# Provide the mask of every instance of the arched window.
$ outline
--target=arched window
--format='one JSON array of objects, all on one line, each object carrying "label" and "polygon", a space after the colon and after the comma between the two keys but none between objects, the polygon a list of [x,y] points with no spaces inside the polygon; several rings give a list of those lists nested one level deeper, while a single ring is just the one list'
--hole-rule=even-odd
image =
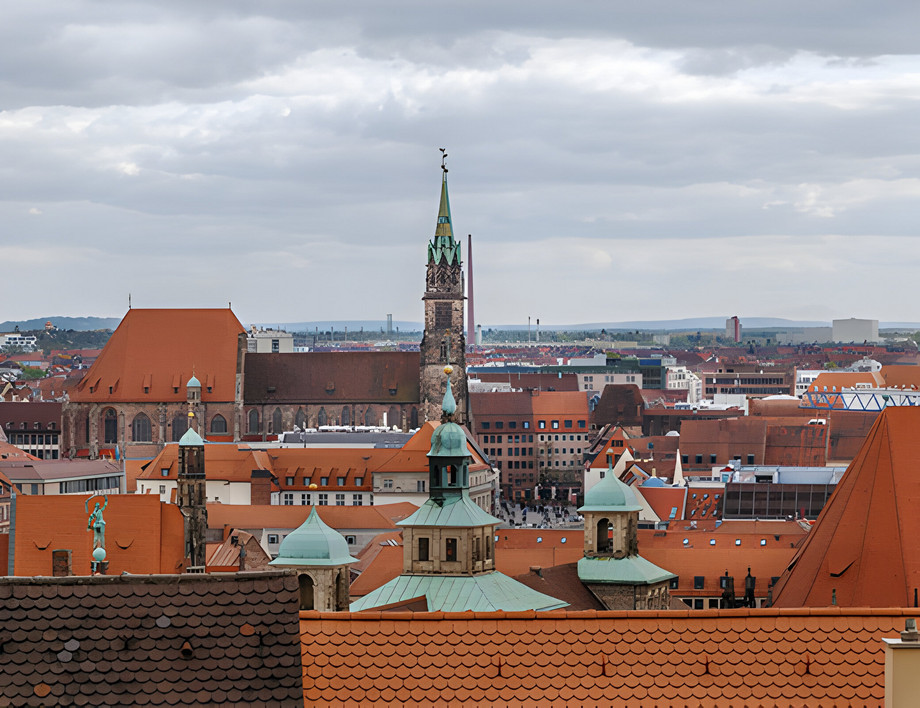
[{"label": "arched window", "polygon": [[376,414],[372,408],[368,408],[365,414],[365,425],[370,426],[376,425]]},{"label": "arched window", "polygon": [[132,424],[132,439],[136,442],[149,442],[152,440],[151,429],[151,423],[149,417],[143,413],[138,413],[134,418]]},{"label": "arched window", "polygon": [[117,415],[114,409],[108,407],[103,414],[104,426],[104,443],[117,443]]},{"label": "arched window", "polygon": [[387,426],[391,428],[395,426],[399,427],[400,425],[399,413],[396,406],[390,406],[388,413],[387,420]]},{"label": "arched window", "polygon": [[277,406],[272,415],[272,429],[270,432],[277,434],[283,432],[282,412]]},{"label": "arched window", "polygon": [[418,428],[418,408],[412,407],[410,415],[410,427],[414,429],[414,428]]},{"label": "arched window", "polygon": [[314,581],[309,575],[303,574],[298,576],[300,595],[300,610],[310,610],[314,609]]},{"label": "arched window", "polygon": [[172,429],[171,433],[172,441],[176,442],[180,441],[182,437],[188,429],[189,423],[188,415],[183,413],[176,413],[172,419]]},{"label": "arched window", "polygon": [[247,427],[249,433],[258,433],[260,427],[259,414],[257,409],[251,409],[248,414],[248,429]]},{"label": "arched window", "polygon": [[227,423],[225,418],[221,415],[217,413],[212,419],[210,427],[210,432],[213,434],[223,434],[227,433]]},{"label": "arched window", "polygon": [[317,426],[323,426],[327,425],[327,415],[324,407],[321,407],[317,415]]},{"label": "arched window", "polygon": [[306,416],[304,411],[301,406],[297,411],[295,418],[295,425],[303,430],[306,426]]},{"label": "arched window", "polygon": [[609,523],[608,519],[604,518],[597,521],[596,532],[596,553],[609,553],[612,547],[611,540],[609,537]]},{"label": "arched window", "polygon": [[351,412],[350,407],[346,406],[342,408],[341,421],[342,426],[351,426]]}]

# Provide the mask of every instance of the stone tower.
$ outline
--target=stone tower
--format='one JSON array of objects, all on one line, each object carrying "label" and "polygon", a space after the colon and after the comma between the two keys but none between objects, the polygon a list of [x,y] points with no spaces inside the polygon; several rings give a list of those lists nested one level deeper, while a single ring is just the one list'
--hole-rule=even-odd
[{"label": "stone tower", "polygon": [[434,238],[429,242],[426,278],[426,289],[423,299],[425,308],[424,331],[420,349],[420,397],[423,422],[429,420],[436,421],[441,418],[441,402],[445,392],[444,367],[450,365],[453,371],[450,377],[458,407],[453,420],[462,425],[470,425],[465,358],[464,318],[464,287],[460,249],[460,244],[453,235],[447,183],[447,169],[442,157],[442,181],[438,218]]},{"label": "stone tower", "polygon": [[465,430],[453,421],[457,406],[449,379],[445,376],[445,392],[442,410],[442,423],[432,432],[430,449],[427,454],[429,466],[430,496],[418,510],[396,524],[403,529],[403,571],[401,575],[355,601],[350,609],[355,612],[393,604],[412,606],[422,600],[429,611],[549,610],[564,607],[566,603],[538,592],[495,570],[494,547],[496,527],[502,521],[489,514],[472,501],[469,495],[469,445]]},{"label": "stone tower", "polygon": [[314,505],[305,523],[284,538],[279,549],[279,555],[269,565],[276,567],[297,569],[299,581],[301,610],[338,611],[349,610],[350,564],[358,561],[350,555],[345,538],[321,520]]},{"label": "stone tower", "polygon": [[206,537],[207,525],[205,455],[204,440],[192,429],[188,429],[179,442],[177,502],[184,517],[186,552],[190,567],[203,572],[206,562]]},{"label": "stone tower", "polygon": [[578,577],[608,610],[637,609],[668,609],[670,604],[669,583],[676,576],[641,557],[638,552],[638,520],[641,507],[633,491],[616,477],[610,463],[604,478],[586,493],[584,506],[577,511],[584,516],[584,557],[577,562]]}]

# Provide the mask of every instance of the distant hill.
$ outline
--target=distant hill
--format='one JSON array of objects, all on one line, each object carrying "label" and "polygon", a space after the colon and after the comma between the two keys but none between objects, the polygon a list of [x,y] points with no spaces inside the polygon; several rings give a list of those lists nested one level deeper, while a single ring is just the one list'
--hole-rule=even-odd
[{"label": "distant hill", "polygon": [[[292,323],[278,322],[267,322],[251,323],[260,327],[271,328],[280,328],[289,332],[305,332],[309,333],[318,330],[322,332],[332,329],[336,332],[343,332],[346,327],[351,332],[359,332],[362,328],[366,332],[386,332],[387,322],[379,320],[362,321],[346,320],[336,321],[317,321]],[[420,331],[424,328],[421,322],[399,321],[394,320],[392,324],[394,331],[409,332]]]},{"label": "distant hill", "polygon": [[11,332],[18,326],[21,331],[44,329],[46,321],[51,321],[53,325],[62,330],[88,331],[108,329],[113,331],[121,321],[121,318],[78,317],[52,316],[19,321],[8,321],[0,323],[0,332]]}]

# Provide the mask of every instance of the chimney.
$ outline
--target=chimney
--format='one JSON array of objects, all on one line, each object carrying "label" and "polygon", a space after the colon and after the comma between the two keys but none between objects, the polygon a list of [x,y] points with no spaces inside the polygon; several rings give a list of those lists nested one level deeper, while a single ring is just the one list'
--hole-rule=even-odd
[{"label": "chimney", "polygon": [[474,311],[473,269],[472,246],[472,236],[468,233],[468,266],[467,270],[468,282],[468,295],[467,312],[468,316],[467,325],[467,346],[471,344],[475,346],[477,344],[476,337]]},{"label": "chimney", "polygon": [[885,707],[913,706],[916,702],[916,697],[920,691],[920,634],[917,630],[916,618],[905,618],[905,629],[898,638],[882,638],[885,645]]},{"label": "chimney", "polygon": [[52,573],[53,577],[67,577],[73,575],[72,568],[72,551],[69,549],[52,550]]}]

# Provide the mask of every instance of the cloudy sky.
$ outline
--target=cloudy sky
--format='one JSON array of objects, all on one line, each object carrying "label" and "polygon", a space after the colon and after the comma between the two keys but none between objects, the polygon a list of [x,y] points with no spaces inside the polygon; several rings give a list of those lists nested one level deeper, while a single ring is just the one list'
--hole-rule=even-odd
[{"label": "cloudy sky", "polygon": [[920,234],[920,4],[914,2],[645,0],[641,2],[376,2],[51,0],[5,4],[0,33],[0,320],[55,315],[122,316],[131,292],[135,307],[232,307],[242,322],[384,319],[421,321],[426,243],[434,232],[440,177],[440,146],[447,146],[454,233],[474,239],[477,321],[484,324],[525,323],[529,315],[548,324],[731,315],[824,319],[845,316],[916,321]]}]

